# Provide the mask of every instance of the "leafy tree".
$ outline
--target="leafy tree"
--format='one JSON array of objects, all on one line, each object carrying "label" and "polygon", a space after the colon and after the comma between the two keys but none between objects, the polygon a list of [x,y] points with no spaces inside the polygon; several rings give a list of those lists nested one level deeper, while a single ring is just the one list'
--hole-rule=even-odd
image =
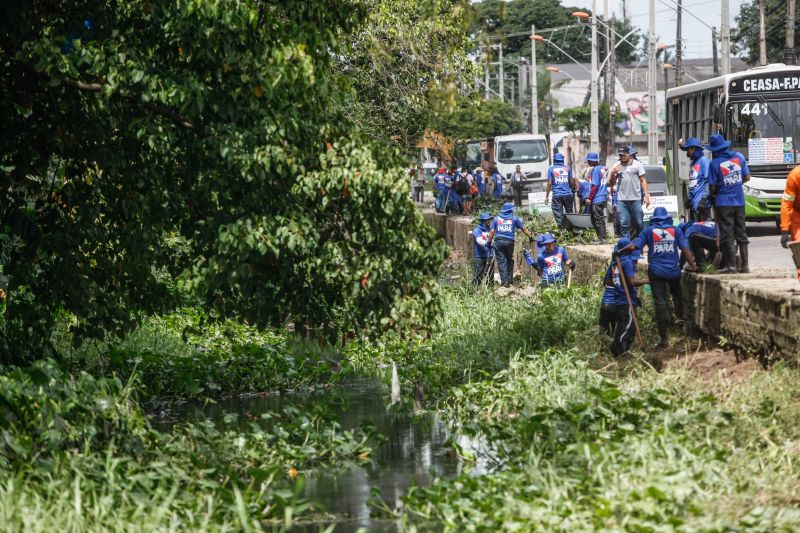
[{"label": "leafy tree", "polygon": [[407,198],[398,155],[364,139],[342,113],[349,79],[334,73],[333,58],[345,55],[365,18],[365,4],[351,0],[266,2],[179,0],[173,2],[66,0],[15,0],[0,6],[0,109],[5,123],[0,143],[0,282],[8,299],[0,311],[0,357],[7,362],[49,355],[49,334],[57,313],[69,312],[75,339],[124,332],[135,326],[138,312],[156,312],[171,304],[176,285],[226,316],[241,315],[258,326],[294,324],[297,330],[334,340],[344,327],[368,332],[427,323],[436,311],[434,275],[446,251]]},{"label": "leafy tree", "polygon": [[362,30],[352,35],[352,47],[347,54],[336,55],[335,68],[352,86],[352,90],[342,102],[342,112],[361,127],[370,137],[386,144],[396,143],[407,153],[414,152],[435,109],[453,106],[457,83],[465,79],[474,79],[473,64],[466,56],[469,45],[465,15],[468,3],[464,0],[358,0],[368,13]]},{"label": "leafy tree", "polygon": [[[557,112],[556,113],[555,123],[568,131],[577,132],[582,136],[586,136],[590,132],[591,126],[591,106],[576,106],[578,107],[566,108]],[[607,142],[610,117],[610,109],[607,103],[601,103],[598,108],[598,124],[600,137],[599,141],[601,146],[606,146]]]},{"label": "leafy tree", "polygon": [[455,108],[436,117],[432,124],[433,129],[441,132],[451,139],[464,139],[479,138],[523,132],[527,130],[518,109],[508,102],[503,102],[498,99],[485,99],[473,95],[460,97]]},{"label": "leafy tree", "polygon": [[[587,24],[577,25],[576,19],[570,15],[575,11],[591,12],[584,8],[562,6],[558,0],[486,0],[473,4],[470,32],[482,36],[503,38],[505,55],[512,56],[530,57],[530,43],[529,36],[532,23],[538,30],[575,24],[575,28],[545,34],[578,60],[587,59],[591,52],[591,31]],[[642,35],[638,30],[626,38],[633,45],[623,41],[617,48],[617,60],[623,63],[637,60],[640,54],[639,43],[644,41]],[[540,41],[537,45],[537,60],[554,64],[572,61],[556,48]],[[617,20],[615,24],[616,31],[624,36],[633,29],[629,22]],[[599,52],[602,59],[607,53],[605,39],[599,39]]]},{"label": "leafy tree", "polygon": [[[759,60],[759,0],[752,0],[743,3],[735,20],[736,24],[732,29],[731,40],[734,47],[734,52],[740,54],[749,64],[756,64]],[[765,5],[766,38],[765,42],[767,59],[768,63],[783,62],[786,33],[785,29],[786,11],[786,2],[782,0],[766,0]],[[795,21],[795,33],[800,35],[800,18]],[[795,46],[795,55],[798,50]]]}]

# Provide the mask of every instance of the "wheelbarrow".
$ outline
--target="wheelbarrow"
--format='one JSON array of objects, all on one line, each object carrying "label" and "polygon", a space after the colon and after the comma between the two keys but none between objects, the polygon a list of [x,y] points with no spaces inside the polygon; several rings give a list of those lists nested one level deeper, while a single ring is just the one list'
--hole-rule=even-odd
[{"label": "wheelbarrow", "polygon": [[594,229],[594,225],[592,223],[590,214],[586,214],[564,213],[565,220],[564,225],[567,230],[574,234],[580,234],[583,230],[590,229]]}]

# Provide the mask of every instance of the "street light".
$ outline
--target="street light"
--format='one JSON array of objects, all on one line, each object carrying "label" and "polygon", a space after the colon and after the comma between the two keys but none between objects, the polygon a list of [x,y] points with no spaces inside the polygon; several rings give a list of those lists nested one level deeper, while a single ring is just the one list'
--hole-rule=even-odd
[{"label": "street light", "polygon": [[574,77],[567,72],[563,71],[559,68],[555,66],[548,66],[544,69],[549,72],[554,73],[559,73],[564,75],[574,81],[577,81]]}]

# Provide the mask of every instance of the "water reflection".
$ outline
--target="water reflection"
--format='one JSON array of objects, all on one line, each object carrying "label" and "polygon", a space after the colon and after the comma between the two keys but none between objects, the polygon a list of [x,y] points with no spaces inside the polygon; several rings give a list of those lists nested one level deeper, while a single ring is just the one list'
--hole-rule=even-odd
[{"label": "water reflection", "polygon": [[[336,532],[348,532],[366,528],[371,531],[396,531],[396,524],[389,520],[375,519],[370,511],[370,502],[376,495],[391,509],[396,509],[410,484],[429,485],[438,478],[452,478],[467,468],[454,453],[449,443],[451,437],[464,449],[473,453],[478,458],[471,471],[477,475],[488,470],[481,443],[456,435],[447,421],[436,415],[415,416],[405,413],[400,414],[388,409],[388,390],[378,379],[350,378],[332,391],[324,392],[326,401],[333,404],[343,429],[357,428],[364,422],[372,423],[387,440],[374,452],[371,463],[332,470],[318,470],[305,480],[303,497],[315,503],[322,511],[335,516]],[[258,415],[263,412],[280,410],[289,404],[304,408],[323,398],[318,394],[281,396],[256,396],[226,400],[209,406],[189,405],[181,406],[174,414],[176,418],[191,421],[210,420],[222,420],[227,413]],[[297,526],[293,531],[319,531],[322,524]],[[249,423],[250,416],[240,416],[240,424]]]}]

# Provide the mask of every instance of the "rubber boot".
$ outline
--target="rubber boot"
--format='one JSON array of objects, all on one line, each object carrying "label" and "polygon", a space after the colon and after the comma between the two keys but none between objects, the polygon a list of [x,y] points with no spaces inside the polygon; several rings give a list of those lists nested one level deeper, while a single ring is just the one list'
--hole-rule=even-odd
[{"label": "rubber boot", "polygon": [[719,271],[720,274],[734,274],[737,272],[736,265],[736,244],[735,243],[723,243],[721,247],[723,255],[722,260],[723,267]]},{"label": "rubber boot", "polygon": [[739,252],[740,260],[739,273],[750,273],[749,266],[748,248],[748,244],[739,244]]}]

